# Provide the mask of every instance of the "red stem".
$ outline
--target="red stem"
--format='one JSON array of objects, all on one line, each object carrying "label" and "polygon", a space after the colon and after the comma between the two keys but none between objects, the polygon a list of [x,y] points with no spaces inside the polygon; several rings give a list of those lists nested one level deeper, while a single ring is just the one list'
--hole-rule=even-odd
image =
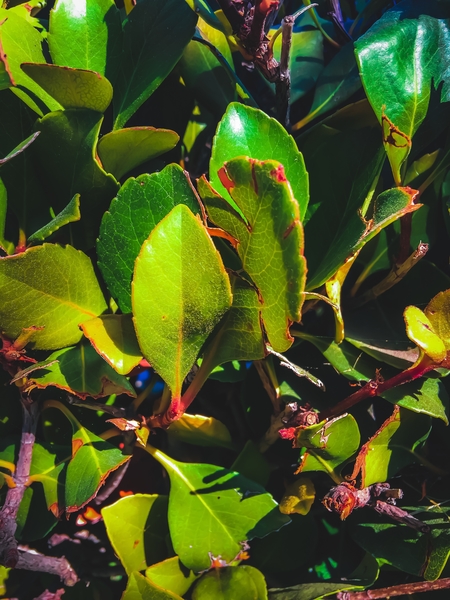
[{"label": "red stem", "polygon": [[418,364],[406,370],[399,373],[386,381],[379,382],[375,380],[371,380],[359,390],[334,406],[321,412],[319,416],[321,420],[339,415],[346,411],[366,398],[378,396],[388,390],[419,378],[438,366],[425,356]]},{"label": "red stem", "polygon": [[337,594],[338,600],[378,600],[398,596],[409,595],[415,593],[420,593],[424,592],[450,588],[450,578],[445,578],[434,581],[423,581],[399,585],[386,588],[381,588],[373,590],[368,590],[360,592],[341,592]]}]

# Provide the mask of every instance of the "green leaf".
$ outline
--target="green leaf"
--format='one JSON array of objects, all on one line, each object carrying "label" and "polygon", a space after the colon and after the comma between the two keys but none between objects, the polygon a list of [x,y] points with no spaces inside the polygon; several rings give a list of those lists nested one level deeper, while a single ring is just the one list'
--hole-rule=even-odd
[{"label": "green leaf", "polygon": [[384,482],[393,477],[402,468],[415,461],[414,450],[428,438],[431,425],[430,419],[417,415],[410,411],[395,406],[393,414],[383,424],[371,439],[363,445],[357,457],[356,464],[361,473],[361,487],[366,487],[375,483]]},{"label": "green leaf", "polygon": [[[361,81],[356,63],[352,44],[346,44],[321,72],[317,82],[312,105],[309,114],[292,127],[293,131],[297,131],[317,117],[331,110],[334,110],[344,102],[351,96],[361,88]],[[322,33],[318,32],[320,37]]]},{"label": "green leaf", "polygon": [[360,435],[358,426],[353,416],[348,414],[307,427],[301,427],[298,431],[296,439],[296,446],[304,449],[301,456],[301,462],[297,472],[320,471],[328,473],[335,481],[339,480],[340,471],[345,464],[358,450],[360,442]]},{"label": "green leaf", "polygon": [[445,526],[441,529],[443,522],[439,523],[440,528],[437,527],[432,529],[431,551],[429,553],[428,559],[425,571],[423,575],[424,579],[428,581],[434,581],[440,577],[447,563],[450,556],[450,531],[447,525],[449,520],[446,520]]},{"label": "green leaf", "polygon": [[219,556],[229,564],[242,551],[242,543],[255,537],[263,537],[272,531],[277,530],[289,521],[288,517],[281,515],[274,500],[261,486],[233,471],[207,464],[181,463],[170,458],[158,450],[153,449],[151,453],[167,470],[171,483],[169,499],[169,528],[174,549],[184,565],[195,572],[211,568],[211,557]]},{"label": "green leaf", "polygon": [[[130,396],[135,396],[134,389],[125,377],[116,373],[94,349],[89,343],[82,343],[74,347],[64,348],[53,353],[42,363],[34,364],[15,376],[27,377],[30,389],[35,388],[44,389],[50,386],[65,390],[82,398],[91,397],[97,398],[114,394],[126,393]],[[56,361],[50,365],[50,361]]]},{"label": "green leaf", "polygon": [[184,0],[153,0],[149,2],[139,2],[128,16],[124,24],[122,63],[115,88],[114,101],[114,129],[120,129],[159,86],[179,60],[184,49],[194,34],[197,16]]},{"label": "green leaf", "polygon": [[168,129],[157,129],[153,127],[135,127],[113,131],[101,137],[97,147],[98,154],[104,169],[113,174],[116,179],[121,179],[127,172],[144,163],[174,148],[179,140],[178,134]]},{"label": "green leaf", "polygon": [[0,308],[0,328],[10,339],[15,339],[22,333],[22,329],[33,326],[45,328],[34,333],[31,342],[31,347],[38,349],[51,349],[60,348],[78,342],[82,336],[78,326],[85,321],[94,318],[106,310],[106,304],[90,260],[86,255],[70,246],[44,245],[31,248],[20,254],[8,257],[0,258],[0,294],[2,301]]},{"label": "green leaf", "polygon": [[425,315],[429,320],[434,330],[442,341],[447,351],[450,351],[450,290],[446,290],[437,294],[429,303],[425,309]]},{"label": "green leaf", "polygon": [[232,598],[235,600],[267,600],[267,590],[265,580],[263,574],[253,567],[247,566],[237,566],[216,569],[204,575],[194,588],[192,594],[192,600],[208,600],[212,598],[219,600],[228,600]]},{"label": "green leaf", "polygon": [[[449,32],[448,18],[450,14],[447,4],[432,0],[423,5],[409,0],[387,12],[357,41],[355,50],[364,87],[376,115],[383,128],[383,140],[397,186],[402,181],[401,168],[410,151],[412,137],[426,116],[433,82],[436,89],[442,81],[441,101],[450,100],[450,90],[448,78],[448,64],[449,56],[446,43]],[[442,52],[436,52],[436,48],[442,48]]]},{"label": "green leaf", "polygon": [[[180,396],[183,381],[194,363],[201,348],[206,339],[225,312],[229,309],[232,299],[229,279],[219,255],[200,220],[185,205],[177,205],[153,230],[136,260],[133,282],[133,319],[140,347],[144,355],[169,386],[175,398]],[[158,289],[158,294],[148,293],[152,289]]]},{"label": "green leaf", "polygon": [[135,261],[143,243],[157,224],[178,204],[186,204],[194,214],[198,214],[200,209],[186,173],[176,164],[167,165],[161,172],[128,179],[121,188],[116,198],[112,201],[109,211],[103,216],[97,248],[100,269],[111,293],[117,301],[122,312],[131,313],[131,283]]},{"label": "green leaf", "polygon": [[106,315],[87,321],[81,325],[82,330],[100,356],[118,373],[122,375],[126,375],[139,364],[143,357],[140,351],[133,325],[131,315],[119,315]]},{"label": "green leaf", "polygon": [[168,533],[167,512],[168,500],[166,496],[136,494],[122,498],[113,504],[103,508],[101,512],[103,517],[107,533],[115,553],[121,561],[128,575],[135,571],[143,571],[148,566],[163,560],[169,555],[166,540]]},{"label": "green leaf", "polygon": [[208,367],[212,370],[219,365],[236,360],[256,360],[264,358],[266,354],[263,333],[260,320],[261,312],[261,305],[258,298],[258,294],[254,287],[237,277],[231,276],[230,279],[232,288],[233,302],[230,309],[222,320],[210,343],[206,347],[204,353],[204,360],[208,362]]},{"label": "green leaf", "polygon": [[41,178],[45,181],[45,187],[52,202],[52,207],[55,212],[61,211],[75,194],[80,194],[80,209],[83,216],[81,224],[84,228],[83,242],[88,248],[98,235],[98,227],[103,214],[112,199],[117,192],[118,184],[112,175],[106,173],[100,166],[95,158],[95,150],[103,117],[100,113],[86,109],[67,109],[63,111],[50,113],[36,123],[36,127],[41,133],[33,145],[32,150],[39,169]]},{"label": "green leaf", "polygon": [[65,109],[70,108],[84,108],[104,113],[112,100],[113,90],[110,82],[95,71],[65,67],[47,64],[22,63],[21,67],[23,71]]},{"label": "green leaf", "polygon": [[445,357],[447,352],[444,343],[438,335],[436,334],[430,321],[422,310],[414,306],[408,306],[404,312],[404,317],[406,325],[406,332],[410,340],[414,342],[424,353],[437,363],[440,363]]},{"label": "green leaf", "polygon": [[200,576],[187,569],[181,562],[179,558],[176,556],[148,567],[145,573],[146,577],[153,583],[164,589],[169,590],[182,596],[189,590],[192,585]]},{"label": "green leaf", "polygon": [[80,220],[81,216],[80,209],[80,198],[79,194],[76,194],[65,208],[53,219],[46,225],[28,237],[27,242],[29,244],[35,244],[46,239],[65,225]]},{"label": "green leaf", "polygon": [[261,315],[270,345],[278,352],[286,351],[293,342],[288,330],[291,321],[300,321],[306,270],[306,264],[303,254],[303,230],[300,220],[298,204],[286,179],[282,165],[274,161],[259,161],[247,158],[237,158],[226,163],[220,172],[221,181],[228,187],[229,193],[243,215],[244,220],[226,200],[217,195],[204,179],[199,182],[199,189],[210,219],[237,240],[237,250],[244,269],[252,279],[260,295]]},{"label": "green leaf", "polygon": [[275,119],[269,117],[262,111],[248,107],[238,103],[232,103],[228,108],[217,129],[213,144],[210,165],[210,177],[213,188],[227,199],[231,199],[227,189],[223,185],[217,173],[223,167],[224,163],[240,156],[245,156],[262,161],[270,159],[280,162],[285,170],[286,177],[292,188],[292,192],[299,205],[300,219],[303,221],[309,201],[308,176],[302,155],[298,150],[295,141]]},{"label": "green leaf", "polygon": [[446,425],[448,425],[448,420],[449,398],[444,383],[437,378],[429,377],[423,379],[411,382],[384,392],[381,396],[390,402],[417,413],[423,414],[443,420]]},{"label": "green leaf", "polygon": [[23,141],[10,152],[2,159],[0,159],[0,166],[2,166],[20,154],[30,146],[38,136],[40,132],[36,132],[28,137],[27,139]]},{"label": "green leaf", "polygon": [[164,590],[150,581],[138,572],[133,572],[128,579],[127,587],[120,600],[182,600],[181,597],[167,590]]},{"label": "green leaf", "polygon": [[343,582],[337,583],[322,582],[318,583],[310,583],[297,585],[292,587],[269,589],[269,600],[318,600],[330,596],[334,596],[340,592],[363,590],[365,587]]},{"label": "green leaf", "polygon": [[177,440],[200,446],[217,446],[232,449],[234,448],[233,440],[229,431],[225,425],[217,419],[200,415],[193,415],[185,413],[179,419],[172,423],[168,431],[168,436]]},{"label": "green leaf", "polygon": [[182,78],[186,85],[192,92],[197,100],[209,110],[217,119],[221,118],[230,103],[236,100],[236,87],[229,74],[213,53],[211,49],[198,41],[192,39],[186,47],[178,64]]},{"label": "green leaf", "polygon": [[35,112],[41,115],[51,110],[58,110],[62,107],[58,103],[27,75],[21,70],[20,65],[25,62],[46,63],[42,48],[42,36],[31,24],[15,13],[1,8],[0,13],[0,42],[2,49],[2,62],[13,83],[12,91]]},{"label": "green leaf", "polygon": [[112,0],[85,0],[81,6],[79,0],[58,0],[50,13],[50,18],[48,38],[49,48],[53,63],[57,65],[94,71],[106,77],[113,83],[120,64],[122,34],[120,13]]}]

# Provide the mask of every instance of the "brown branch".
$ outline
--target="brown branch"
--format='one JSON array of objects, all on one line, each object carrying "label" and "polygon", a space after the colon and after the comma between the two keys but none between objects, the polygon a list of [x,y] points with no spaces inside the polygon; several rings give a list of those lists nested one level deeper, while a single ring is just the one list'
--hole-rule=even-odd
[{"label": "brown branch", "polygon": [[338,600],[376,600],[398,596],[409,595],[415,593],[419,593],[433,591],[450,588],[450,578],[445,578],[434,581],[423,581],[398,585],[390,587],[364,591],[360,592],[340,592],[336,595]]},{"label": "brown branch", "polygon": [[276,93],[278,105],[278,112],[280,119],[287,129],[289,127],[290,118],[289,117],[291,80],[289,63],[292,40],[293,29],[295,21],[295,16],[286,16],[282,22],[282,44],[279,68],[279,78],[276,84]]},{"label": "brown branch", "polygon": [[15,472],[12,478],[15,485],[15,487],[9,489],[6,496],[5,502],[0,512],[0,564],[5,566],[14,568],[17,564],[19,560],[19,554],[15,534],[17,527],[16,519],[19,508],[21,502],[27,486],[29,476],[36,430],[39,412],[37,402],[30,402],[28,396],[22,396],[23,419],[22,434],[18,459]]},{"label": "brown branch", "polygon": [[21,547],[18,553],[18,560],[14,568],[38,572],[44,572],[58,576],[65,585],[71,587],[75,585],[79,580],[78,576],[70,564],[65,557],[58,557],[46,556],[35,551]]}]

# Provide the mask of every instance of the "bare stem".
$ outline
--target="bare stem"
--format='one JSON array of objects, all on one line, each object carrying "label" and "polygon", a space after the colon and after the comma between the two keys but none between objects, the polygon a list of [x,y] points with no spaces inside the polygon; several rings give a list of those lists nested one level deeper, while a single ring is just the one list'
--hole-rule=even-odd
[{"label": "bare stem", "polygon": [[20,504],[22,500],[28,484],[34,442],[39,412],[37,402],[30,403],[28,395],[22,397],[23,418],[22,433],[19,454],[16,469],[12,477],[15,487],[9,489],[6,496],[5,502],[0,512],[0,564],[12,568],[16,567],[19,560],[19,555],[17,542],[15,538],[15,534],[17,527],[16,519]]},{"label": "bare stem", "polygon": [[341,592],[337,594],[338,600],[376,600],[398,596],[409,595],[415,593],[427,592],[450,588],[450,578],[446,578],[434,581],[422,581],[384,588],[359,592]]},{"label": "bare stem", "polygon": [[79,580],[78,576],[70,564],[65,557],[58,557],[46,556],[35,551],[21,548],[18,552],[18,560],[15,566],[18,569],[22,569],[37,572],[45,572],[59,576],[65,585],[70,587],[75,585]]}]

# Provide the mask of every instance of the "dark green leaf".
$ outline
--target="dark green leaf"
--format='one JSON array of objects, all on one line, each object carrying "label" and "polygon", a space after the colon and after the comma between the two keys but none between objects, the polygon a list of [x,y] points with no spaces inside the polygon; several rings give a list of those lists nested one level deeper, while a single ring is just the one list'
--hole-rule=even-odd
[{"label": "dark green leaf", "polygon": [[57,0],[50,14],[50,19],[48,39],[49,47],[53,62],[57,65],[89,70],[94,71],[114,82],[120,64],[122,33],[120,14],[113,0],[85,0],[82,5],[76,0]]},{"label": "dark green leaf", "polygon": [[172,164],[167,166],[160,172],[128,179],[121,188],[117,196],[111,204],[110,209],[103,217],[97,249],[100,268],[110,291],[124,313],[131,313],[131,283],[135,261],[143,243],[157,224],[178,204],[186,204],[194,214],[198,214],[200,210],[187,176],[178,165]]},{"label": "dark green leaf", "polygon": [[122,63],[115,88],[114,101],[114,129],[120,129],[157,88],[177,63],[185,47],[194,34],[197,16],[184,0],[153,0],[149,2],[138,2],[124,22]]},{"label": "dark green leaf", "polygon": [[91,263],[86,255],[70,246],[63,247],[58,245],[45,244],[32,248],[20,254],[0,259],[0,293],[2,300],[0,307],[0,327],[10,339],[15,339],[22,333],[22,329],[34,326],[44,328],[34,333],[31,342],[32,347],[40,349],[53,349],[63,347],[78,342],[82,334],[78,327],[80,323],[97,316],[106,310],[106,304]]},{"label": "dark green leaf", "polygon": [[65,225],[77,221],[81,218],[80,208],[80,199],[79,194],[76,194],[65,208],[46,225],[28,237],[27,244],[35,244],[46,239]]},{"label": "dark green leaf", "polygon": [[[179,204],[153,230],[136,260],[132,290],[133,319],[140,347],[144,355],[169,386],[175,398],[180,397],[183,381],[194,363],[205,340],[231,305],[232,299],[229,279],[220,256],[201,221],[185,205]],[[148,293],[152,289],[158,289],[158,294]]]},{"label": "dark green leaf", "polygon": [[382,397],[391,402],[409,410],[443,420],[448,425],[448,420],[449,398],[444,383],[437,378],[427,377],[420,380],[408,383],[383,393]]},{"label": "dark green leaf", "polygon": [[298,203],[294,197],[282,165],[274,161],[260,161],[247,158],[239,158],[228,161],[220,171],[222,182],[227,186],[233,200],[244,218],[237,213],[228,201],[217,195],[204,179],[199,181],[199,190],[210,218],[214,223],[226,231],[238,242],[237,249],[243,267],[252,279],[259,292],[262,318],[269,342],[275,351],[282,352],[288,349],[293,341],[289,333],[290,321],[300,321],[306,270],[306,264],[303,255],[303,230],[300,220]]},{"label": "dark green leaf", "polygon": [[121,179],[127,172],[144,163],[174,148],[179,140],[179,136],[173,131],[165,129],[156,129],[152,127],[135,127],[131,128],[121,129],[108,133],[100,138],[97,149],[98,154],[104,169],[113,174],[116,179]]},{"label": "dark green leaf", "polygon": [[267,160],[275,160],[281,163],[285,169],[286,177],[292,188],[292,192],[299,205],[300,219],[304,218],[309,201],[308,178],[302,155],[298,150],[294,140],[278,122],[261,111],[236,103],[232,103],[219,124],[213,144],[210,166],[210,176],[212,187],[227,199],[231,199],[226,188],[222,185],[218,172],[226,162],[237,157],[244,156],[262,161]]},{"label": "dark green leaf", "polygon": [[151,565],[167,558],[168,554],[166,539],[168,534],[167,511],[168,501],[166,496],[137,494],[120,499],[115,503],[102,509],[102,514],[108,536],[116,554],[121,561],[128,575],[135,571],[142,571]]}]

